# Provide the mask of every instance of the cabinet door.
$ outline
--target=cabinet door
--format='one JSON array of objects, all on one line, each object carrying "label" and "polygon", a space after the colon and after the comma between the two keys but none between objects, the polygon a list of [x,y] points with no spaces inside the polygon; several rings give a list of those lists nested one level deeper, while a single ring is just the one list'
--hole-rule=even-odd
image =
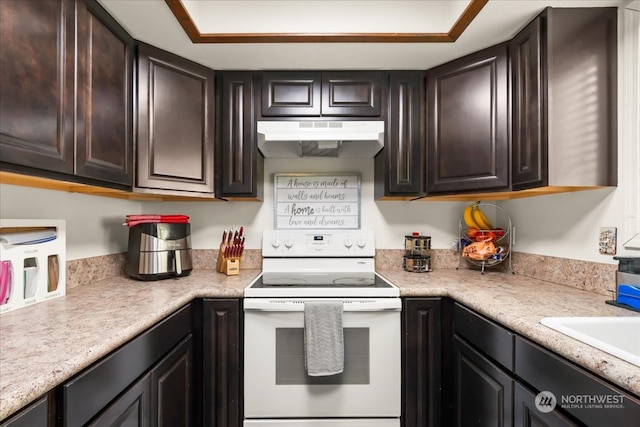
[{"label": "cabinet door", "polygon": [[386,123],[384,148],[382,152],[375,157],[375,198],[380,199],[386,197],[417,197],[423,194],[424,190],[425,172],[423,113],[423,87],[424,73],[411,71],[403,72],[399,71],[390,73],[389,98],[389,110]]},{"label": "cabinet door", "polygon": [[321,107],[321,115],[326,116],[359,117],[378,117],[382,114],[383,97],[387,84],[387,73],[379,72],[323,72],[321,87],[322,92]]},{"label": "cabinet door", "polygon": [[193,425],[193,397],[192,376],[193,340],[190,334],[156,365],[151,372],[152,392],[152,408],[151,423],[152,427],[163,427],[182,426],[187,427]]},{"label": "cabinet door", "polygon": [[217,196],[222,198],[229,197],[261,197],[262,191],[260,184],[262,180],[262,159],[257,150],[254,99],[254,74],[250,72],[223,72],[221,75],[219,93],[221,93],[220,106],[221,124],[221,136],[218,143],[218,150],[219,190]]},{"label": "cabinet door", "polygon": [[536,408],[536,395],[520,383],[516,382],[514,393],[514,425],[525,427],[576,427],[581,425],[574,422],[555,409],[550,412],[543,412]]},{"label": "cabinet door", "polygon": [[262,76],[261,89],[261,114],[265,117],[290,116],[319,116],[321,112],[321,93],[320,89],[321,83],[321,76],[319,72],[263,72]]},{"label": "cabinet door", "polygon": [[403,317],[403,341],[404,367],[403,406],[402,425],[408,427],[436,427],[441,425],[441,392],[442,388],[441,367],[441,304],[440,299],[409,298],[404,300]]},{"label": "cabinet door", "polygon": [[454,364],[453,366],[455,426],[469,426],[473,425],[484,426],[508,427],[512,425],[513,389],[513,379],[490,361],[456,336],[454,336],[453,351]]},{"label": "cabinet door", "polygon": [[[640,418],[640,399],[624,390],[614,386],[556,354],[518,335],[515,340],[515,374],[535,390],[551,392],[555,397],[560,410],[565,414],[591,427],[605,427],[609,426],[624,427],[636,427]],[[591,400],[587,403],[587,399],[594,399],[595,403]],[[586,396],[585,400],[580,400]]]},{"label": "cabinet door", "polygon": [[509,189],[508,85],[507,72],[507,44],[500,44],[427,71],[427,102],[428,128],[427,151],[427,194]]},{"label": "cabinet door", "polygon": [[23,1],[17,0],[2,1],[0,3],[0,50],[2,57],[0,65],[0,161],[29,167],[68,174],[73,173],[74,163],[73,117],[74,107],[74,4],[72,0]]},{"label": "cabinet door", "polygon": [[543,96],[543,83],[541,65],[541,18],[534,20],[509,42],[509,49],[512,78],[512,97],[513,101],[512,120],[512,189],[516,190],[546,185],[547,155],[546,133],[543,129],[543,110],[545,103]]},{"label": "cabinet door", "polygon": [[150,407],[151,395],[151,381],[150,374],[146,374],[128,389],[93,420],[86,425],[89,427],[109,427],[113,426],[136,427],[150,427],[150,423],[151,405]]},{"label": "cabinet door", "polygon": [[240,332],[241,328],[241,312],[240,301],[236,299],[205,299],[203,305],[203,376],[204,380],[203,389],[204,425],[214,427],[240,427],[242,423],[241,398],[242,397],[241,352]]},{"label": "cabinet door", "polygon": [[48,396],[45,396],[20,411],[9,419],[0,423],[0,427],[47,427],[49,424],[49,413]]},{"label": "cabinet door", "polygon": [[73,427],[86,424],[90,420],[94,419],[96,415],[102,413],[107,406],[140,378],[148,373],[156,364],[191,332],[191,305],[189,304],[176,312],[94,364],[89,367],[61,386],[59,390],[59,399],[57,403],[59,410],[60,425],[67,427]]},{"label": "cabinet door", "polygon": [[213,178],[214,72],[210,69],[149,45],[140,43],[138,47],[138,112],[137,187],[207,193],[213,194]]},{"label": "cabinet door", "polygon": [[133,182],[132,107],[132,73],[134,49],[134,41],[96,2],[81,0],[78,4],[78,40],[78,77],[75,174],[81,176],[131,186]]}]

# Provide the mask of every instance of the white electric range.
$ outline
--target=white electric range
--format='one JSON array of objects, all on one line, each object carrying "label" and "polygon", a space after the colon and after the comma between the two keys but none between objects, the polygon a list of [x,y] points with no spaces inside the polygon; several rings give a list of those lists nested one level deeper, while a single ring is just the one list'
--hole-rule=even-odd
[{"label": "white electric range", "polygon": [[[398,288],[375,272],[375,244],[373,230],[271,230],[263,233],[263,272],[244,290],[244,391],[245,427],[290,427],[294,426],[335,427],[399,427],[401,407],[401,302]],[[307,371],[305,355],[305,303],[342,303],[342,328],[344,339],[344,370],[337,375],[313,376]]]}]

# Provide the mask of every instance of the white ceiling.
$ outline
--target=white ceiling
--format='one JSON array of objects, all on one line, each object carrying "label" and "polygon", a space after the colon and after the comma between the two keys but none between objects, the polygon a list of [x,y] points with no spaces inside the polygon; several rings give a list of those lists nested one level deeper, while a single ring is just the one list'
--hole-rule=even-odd
[{"label": "white ceiling", "polygon": [[[455,43],[312,43],[194,44],[187,36],[164,0],[97,0],[136,39],[174,53],[214,69],[256,70],[269,69],[427,69],[511,38],[547,6],[567,7],[627,6],[628,0],[490,0]],[[201,33],[214,32],[325,32],[447,32],[467,2],[459,0],[446,2],[431,0],[406,1],[366,0],[329,0],[287,1],[255,0],[251,1],[189,0],[184,2]],[[212,10],[217,12],[218,20],[209,22],[204,15]],[[340,19],[331,19],[326,10],[340,10]],[[367,5],[367,19],[363,19],[362,5]],[[437,10],[443,13],[434,19],[433,14]],[[321,14],[319,3],[324,6]],[[425,19],[415,19],[416,15]]]}]

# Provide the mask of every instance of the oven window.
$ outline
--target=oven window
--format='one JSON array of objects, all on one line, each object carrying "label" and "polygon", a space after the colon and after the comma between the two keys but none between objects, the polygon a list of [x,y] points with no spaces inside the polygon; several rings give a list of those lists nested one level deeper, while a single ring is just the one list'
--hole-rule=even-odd
[{"label": "oven window", "polygon": [[344,328],[344,371],[340,374],[329,376],[313,377],[306,375],[304,353],[304,328],[276,328],[276,385],[323,384],[370,384],[369,328]]}]

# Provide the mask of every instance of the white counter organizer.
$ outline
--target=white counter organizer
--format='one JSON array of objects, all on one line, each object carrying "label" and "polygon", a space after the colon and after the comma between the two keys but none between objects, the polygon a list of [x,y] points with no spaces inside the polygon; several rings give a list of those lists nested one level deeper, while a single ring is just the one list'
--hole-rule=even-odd
[{"label": "white counter organizer", "polygon": [[0,219],[0,314],[65,295],[66,291],[66,224],[65,220],[44,220]]}]

